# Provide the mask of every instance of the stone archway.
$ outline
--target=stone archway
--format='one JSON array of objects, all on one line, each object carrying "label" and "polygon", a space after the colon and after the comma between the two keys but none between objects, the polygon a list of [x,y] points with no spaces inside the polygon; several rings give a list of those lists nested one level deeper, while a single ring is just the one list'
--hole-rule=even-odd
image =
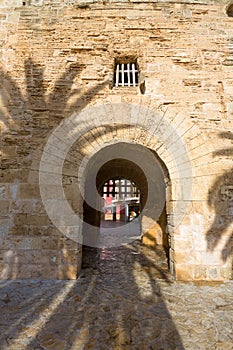
[{"label": "stone archway", "polygon": [[[40,185],[41,193],[45,207],[50,219],[63,235],[75,242],[83,243],[83,198],[85,198],[85,183],[88,172],[88,165],[97,153],[117,144],[117,155],[113,158],[111,150],[109,159],[119,158],[119,144],[123,143],[135,147],[141,147],[149,152],[151,157],[160,165],[157,169],[166,168],[167,176],[169,172],[169,181],[166,201],[167,223],[167,231],[169,235],[169,252],[171,272],[176,274],[180,267],[181,273],[185,263],[183,259],[179,262],[174,253],[177,246],[178,251],[180,246],[175,243],[176,232],[180,231],[179,225],[187,210],[191,198],[192,174],[189,157],[184,143],[173,123],[150,110],[146,107],[121,103],[122,104],[99,105],[88,109],[63,121],[59,126],[50,136],[41,159],[40,168]],[[182,242],[189,240],[188,229],[186,234],[182,234]],[[80,265],[81,254],[76,254],[77,266]],[[155,209],[156,200],[152,200],[153,205],[149,205],[147,209],[151,208]],[[165,173],[162,169],[160,173],[164,183]],[[141,153],[139,159],[148,159]],[[158,177],[149,175],[150,180]],[[130,156],[128,160],[132,160],[134,156]],[[132,155],[139,153],[131,151]],[[151,218],[151,213],[145,216]],[[52,178],[47,175],[53,173]],[[147,225],[152,226],[149,220]],[[95,182],[92,188],[96,188]],[[108,161],[105,156],[104,162]],[[158,209],[161,215],[161,208]],[[154,192],[149,190],[149,194]],[[95,203],[94,207],[99,205]],[[75,273],[78,274],[78,268]],[[181,244],[180,249],[183,249]]]}]

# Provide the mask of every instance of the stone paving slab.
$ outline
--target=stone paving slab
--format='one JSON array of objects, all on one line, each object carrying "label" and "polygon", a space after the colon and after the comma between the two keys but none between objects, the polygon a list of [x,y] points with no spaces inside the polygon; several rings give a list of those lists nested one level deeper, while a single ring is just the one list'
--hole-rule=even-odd
[{"label": "stone paving slab", "polygon": [[[233,281],[225,283],[181,283],[168,278],[166,274],[161,278],[156,269],[151,268],[157,264],[147,259],[147,264],[135,254],[135,261],[128,257],[125,263],[120,263],[109,270],[109,252],[105,253],[100,261],[101,269],[87,268],[83,270],[78,280],[63,281],[45,280],[26,280],[4,281],[0,282],[0,350],[85,350],[89,349],[102,350],[118,350],[122,349],[145,350],[182,350],[186,349],[199,350],[233,350]],[[118,256],[124,255],[122,250]],[[117,257],[113,253],[113,260]],[[104,263],[104,256],[107,258]]]},{"label": "stone paving slab", "polygon": [[191,283],[167,282],[160,280],[151,280],[147,273],[142,273],[136,277],[126,275],[123,270],[121,275],[88,275],[76,281],[33,281],[21,280],[9,282],[1,282],[0,297],[0,349],[4,350],[75,349],[79,350],[84,349],[162,349],[166,350],[185,349],[208,349],[229,350],[233,348],[233,282],[221,284],[197,286]]}]

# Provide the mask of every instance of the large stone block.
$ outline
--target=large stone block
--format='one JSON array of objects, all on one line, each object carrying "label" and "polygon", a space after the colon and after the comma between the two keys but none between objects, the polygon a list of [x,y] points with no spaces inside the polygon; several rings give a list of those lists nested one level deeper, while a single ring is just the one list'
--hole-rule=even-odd
[{"label": "large stone block", "polygon": [[63,264],[65,265],[60,265],[58,268],[58,278],[61,279],[76,279],[77,277],[78,271],[78,267],[77,265],[69,264]]},{"label": "large stone block", "polygon": [[38,184],[30,184],[26,183],[24,184],[20,184],[19,186],[19,190],[17,196],[17,198],[24,199],[36,199],[41,198],[40,195],[40,190]]},{"label": "large stone block", "polygon": [[178,281],[190,281],[194,279],[194,269],[192,265],[182,264],[175,264],[175,276]]}]

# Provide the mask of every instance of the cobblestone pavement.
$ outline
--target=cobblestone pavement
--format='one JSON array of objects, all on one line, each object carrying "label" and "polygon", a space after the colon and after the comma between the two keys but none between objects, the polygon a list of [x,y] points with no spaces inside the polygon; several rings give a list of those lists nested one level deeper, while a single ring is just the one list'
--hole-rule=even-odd
[{"label": "cobblestone pavement", "polygon": [[[76,281],[49,281],[27,280],[5,281],[0,282],[0,350],[27,350],[31,349],[78,350],[96,349],[100,350],[123,349],[147,350],[208,349],[233,349],[233,281],[222,284],[213,283],[202,284],[174,282],[168,272],[163,260],[163,251],[154,252],[148,248],[143,248],[135,242],[130,245],[113,249],[101,249],[86,258],[80,278]],[[93,260],[96,264],[90,265]]]}]

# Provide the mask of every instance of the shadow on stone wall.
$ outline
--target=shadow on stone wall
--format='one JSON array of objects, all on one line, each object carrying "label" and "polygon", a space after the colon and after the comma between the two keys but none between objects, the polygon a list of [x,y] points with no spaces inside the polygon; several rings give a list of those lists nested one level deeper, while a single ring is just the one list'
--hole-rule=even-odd
[{"label": "shadow on stone wall", "polygon": [[[33,262],[43,261],[50,259],[37,253],[43,243],[50,255],[55,245],[54,241],[59,240],[60,234],[55,232],[41,202],[38,179],[39,164],[42,150],[49,134],[63,119],[71,115],[73,111],[79,112],[89,104],[108,83],[107,81],[101,81],[93,86],[82,91],[76,80],[80,75],[84,66],[77,63],[70,64],[55,82],[51,79],[46,81],[44,72],[46,68],[35,62],[30,58],[24,61],[24,71],[21,78],[12,78],[8,72],[0,71],[0,105],[1,121],[0,125],[2,157],[0,167],[0,177],[1,187],[0,191],[1,205],[1,223],[0,228],[1,234],[0,241],[4,256],[4,265],[1,271],[2,278],[30,278],[32,274],[37,278],[44,274],[49,277],[49,272],[44,268],[40,275],[35,266],[31,266],[31,273],[27,261]],[[28,246],[33,238],[37,242],[32,244],[34,248],[29,251]],[[53,239],[47,240],[53,231]],[[29,179],[31,172],[33,179]],[[55,273],[51,271],[52,276]]]},{"label": "shadow on stone wall", "polygon": [[[82,91],[82,87],[72,88],[76,78],[78,78],[85,66],[77,63],[71,63],[54,83],[52,80],[46,81],[44,75],[45,68],[35,62],[29,57],[24,64],[24,72],[25,76],[22,77],[23,81],[21,90],[15,79],[1,69],[0,72],[0,89],[2,97],[2,114],[2,120],[6,128],[12,129],[16,128],[16,131],[21,132],[21,137],[32,133],[35,136],[43,136],[63,119],[70,115],[74,111],[79,112],[89,104],[96,96],[109,82],[105,80],[96,85]],[[38,139],[37,146],[41,143],[41,139]],[[6,132],[10,130],[6,129]]]},{"label": "shadow on stone wall", "polygon": [[[208,201],[208,205],[215,210],[215,217],[213,222],[210,228],[207,233],[206,240],[207,238],[207,249],[210,251],[214,251],[214,250],[220,242],[221,239],[228,229],[232,231],[233,215],[233,168],[232,170],[227,171],[222,175],[217,178],[212,186],[209,191]],[[222,259],[224,262],[232,255],[233,251],[233,232],[227,240],[222,250]],[[229,157],[232,161],[233,151],[233,147],[224,149],[214,152],[214,156],[223,157]],[[225,132],[220,134],[220,138],[226,139],[233,140],[233,132]]]}]

